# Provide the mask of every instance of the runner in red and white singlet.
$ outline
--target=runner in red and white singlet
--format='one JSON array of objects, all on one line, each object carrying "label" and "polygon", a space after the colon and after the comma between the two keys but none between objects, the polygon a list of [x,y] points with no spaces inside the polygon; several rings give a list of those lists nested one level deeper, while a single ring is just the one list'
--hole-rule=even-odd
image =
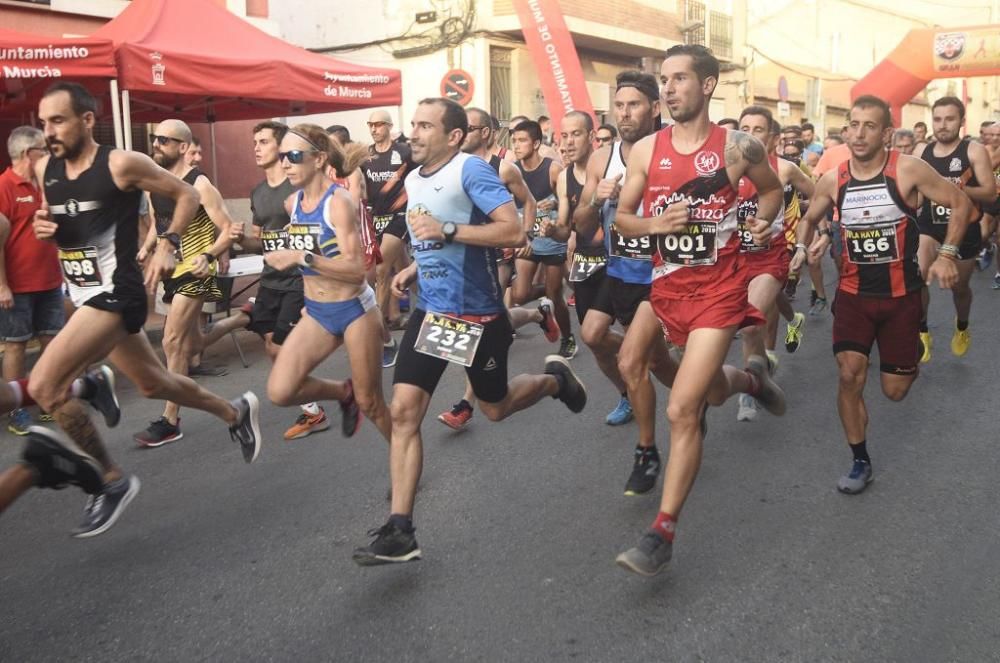
[{"label": "runner in red and white singlet", "polygon": [[[846,494],[861,493],[874,478],[866,445],[868,413],[863,397],[872,346],[878,344],[882,391],[891,401],[903,400],[917,376],[920,349],[921,289],[935,277],[943,288],[952,288],[958,281],[959,246],[975,211],[968,197],[921,159],[884,148],[884,141],[893,133],[889,106],[881,99],[866,95],[856,99],[850,112],[849,143],[852,159],[820,177],[809,210],[798,226],[798,238],[807,237],[812,225],[819,222],[819,231],[809,250],[809,261],[820,260],[832,240],[826,215],[834,206],[839,210],[843,245],[843,267],[834,307],[833,348],[839,368],[838,409],[853,459],[851,470],[839,480],[837,489]],[[918,194],[952,209],[944,240],[935,259],[922,279],[916,259],[919,244],[916,207]],[[797,270],[804,258],[799,251],[790,266]]]},{"label": "runner in red and white singlet", "polygon": [[771,222],[781,209],[782,191],[778,179],[768,165],[764,146],[750,135],[716,126],[708,119],[708,105],[719,78],[719,63],[706,47],[680,44],[668,50],[662,68],[663,97],[675,124],[636,143],[629,156],[625,180],[620,196],[616,224],[622,237],[652,235],[655,245],[650,302],[670,342],[686,348],[671,390],[667,412],[670,423],[670,449],[660,509],[654,524],[635,547],[619,555],[616,561],[627,570],[650,576],[662,570],[670,560],[676,520],[700,467],[704,411],[708,404],[720,405],[735,393],[750,393],[774,414],[784,414],[784,395],[768,374],[762,335],[757,336],[757,346],[746,371],[722,365],[736,328],[764,323],[762,315],[748,303],[746,262],[741,253],[736,214],[738,180],[746,174],[758,190],[760,220],[748,216],[746,225],[761,246],[770,240]]}]

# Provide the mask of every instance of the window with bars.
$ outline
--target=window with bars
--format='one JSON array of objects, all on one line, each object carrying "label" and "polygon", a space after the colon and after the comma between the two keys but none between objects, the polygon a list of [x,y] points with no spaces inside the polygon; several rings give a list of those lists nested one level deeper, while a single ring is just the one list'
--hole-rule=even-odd
[{"label": "window with bars", "polygon": [[701,25],[688,30],[684,34],[685,44],[707,45],[705,37],[706,36],[705,27],[706,8],[704,3],[696,0],[686,0],[684,4],[684,20],[685,24],[692,25],[697,23],[701,23]]},{"label": "window with bars", "polygon": [[733,50],[732,39],[732,17],[719,12],[713,11],[710,13],[709,30],[710,40],[709,47],[717,57],[731,58]]},{"label": "window with bars", "polygon": [[493,116],[501,120],[510,119],[512,98],[511,81],[511,65],[512,49],[490,46],[490,111]]}]

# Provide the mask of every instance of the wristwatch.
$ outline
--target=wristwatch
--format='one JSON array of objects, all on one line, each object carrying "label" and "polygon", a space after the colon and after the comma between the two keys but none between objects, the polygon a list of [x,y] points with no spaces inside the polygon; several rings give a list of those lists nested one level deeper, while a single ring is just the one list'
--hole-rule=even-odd
[{"label": "wristwatch", "polygon": [[828,228],[822,228],[817,231],[820,236],[824,236],[824,235],[833,237],[832,236],[832,231]]},{"label": "wristwatch", "polygon": [[314,254],[308,252],[304,252],[300,264],[301,267],[310,268],[314,267]]},{"label": "wristwatch", "polygon": [[446,244],[451,244],[453,241],[457,232],[457,225],[453,222],[447,221],[442,226],[442,232],[444,235],[444,239]]},{"label": "wristwatch", "polygon": [[157,236],[158,239],[165,239],[171,243],[176,248],[174,249],[180,250],[181,246],[181,238],[179,234],[175,233],[164,233]]},{"label": "wristwatch", "polygon": [[217,258],[215,255],[208,252],[203,252],[201,255],[205,256],[209,264],[213,264],[216,260]]}]

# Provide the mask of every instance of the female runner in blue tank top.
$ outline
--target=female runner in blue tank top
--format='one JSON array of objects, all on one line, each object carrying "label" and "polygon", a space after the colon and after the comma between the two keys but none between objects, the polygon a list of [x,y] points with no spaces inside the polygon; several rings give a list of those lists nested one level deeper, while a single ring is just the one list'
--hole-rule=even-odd
[{"label": "female runner in blue tank top", "polygon": [[[296,193],[285,203],[291,219],[281,240],[286,248],[266,253],[265,262],[279,270],[300,266],[303,276],[306,311],[279,351],[268,381],[268,396],[276,405],[287,406],[323,400],[338,400],[343,414],[342,433],[349,438],[360,426],[359,408],[373,422],[388,442],[392,426],[382,390],[382,344],[381,319],[372,288],[366,280],[365,257],[359,230],[356,203],[344,188],[330,181],[326,175],[328,163],[343,177],[349,176],[367,156],[367,150],[347,151],[329,138],[321,127],[304,123],[291,128],[280,143],[279,159]],[[320,379],[310,373],[343,344],[347,345],[352,377],[345,381]]]}]

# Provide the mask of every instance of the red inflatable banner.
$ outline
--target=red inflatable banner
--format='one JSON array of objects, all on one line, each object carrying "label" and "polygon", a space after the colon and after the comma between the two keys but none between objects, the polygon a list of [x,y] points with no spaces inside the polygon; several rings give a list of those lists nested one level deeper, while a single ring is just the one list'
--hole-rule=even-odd
[{"label": "red inflatable banner", "polygon": [[534,62],[553,127],[558,131],[563,116],[570,111],[576,110],[588,113],[593,117],[594,112],[576,50],[557,0],[512,0],[517,12],[528,48]]}]

